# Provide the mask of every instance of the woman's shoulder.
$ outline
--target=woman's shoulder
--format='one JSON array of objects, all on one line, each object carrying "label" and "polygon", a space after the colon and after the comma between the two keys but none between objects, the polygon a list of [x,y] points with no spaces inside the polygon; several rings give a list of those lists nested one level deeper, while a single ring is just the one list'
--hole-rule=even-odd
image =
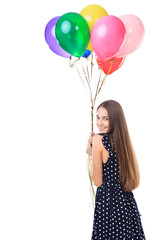
[{"label": "woman's shoulder", "polygon": [[104,136],[104,134],[100,134],[98,133],[96,134],[92,137],[96,140],[102,140],[102,139]]},{"label": "woman's shoulder", "polygon": [[106,133],[98,133],[94,135],[95,138],[100,139],[107,138],[108,136],[108,134]]},{"label": "woman's shoulder", "polygon": [[103,145],[102,138],[103,140],[103,135],[95,134],[93,137],[93,144],[94,148],[99,148],[97,149],[103,150]]},{"label": "woman's shoulder", "polygon": [[104,136],[105,135],[99,134],[95,134],[93,137],[93,141],[95,145],[103,146],[101,145],[103,145],[102,140]]},{"label": "woman's shoulder", "polygon": [[94,139],[95,137],[94,141],[95,145],[103,146],[103,150],[105,147],[105,149],[109,149],[108,145],[109,147],[110,145],[112,149],[114,148],[113,143],[113,136],[109,135],[111,134],[105,133],[102,133],[94,135]]}]

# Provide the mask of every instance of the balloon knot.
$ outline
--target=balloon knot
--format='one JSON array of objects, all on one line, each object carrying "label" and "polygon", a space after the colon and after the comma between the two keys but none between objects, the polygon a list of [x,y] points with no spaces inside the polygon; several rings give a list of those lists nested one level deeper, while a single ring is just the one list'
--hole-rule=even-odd
[{"label": "balloon knot", "polygon": [[113,59],[109,61],[111,62],[109,63],[114,64],[115,63],[115,59]]}]

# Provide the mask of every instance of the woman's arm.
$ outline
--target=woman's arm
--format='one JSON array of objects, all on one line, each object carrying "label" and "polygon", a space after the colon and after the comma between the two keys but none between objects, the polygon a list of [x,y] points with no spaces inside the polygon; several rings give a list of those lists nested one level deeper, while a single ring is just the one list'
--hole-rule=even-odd
[{"label": "woman's arm", "polygon": [[103,181],[103,177],[102,160],[102,151],[103,149],[102,136],[98,135],[96,135],[93,137],[93,141],[92,158],[92,162],[93,170],[92,177],[94,184],[98,187],[100,187],[102,185]]}]

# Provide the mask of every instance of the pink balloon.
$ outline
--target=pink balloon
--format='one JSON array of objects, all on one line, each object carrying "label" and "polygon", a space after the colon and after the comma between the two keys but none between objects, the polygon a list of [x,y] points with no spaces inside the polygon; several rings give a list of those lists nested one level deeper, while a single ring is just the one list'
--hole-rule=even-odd
[{"label": "pink balloon", "polygon": [[99,59],[104,61],[105,60],[110,58],[116,54],[119,51],[123,44],[126,36],[126,30],[124,25],[122,21],[117,17],[111,15],[107,15],[99,19],[94,25],[91,32],[91,44],[94,51]]},{"label": "pink balloon", "polygon": [[128,14],[120,17],[120,18],[124,24],[126,29],[126,39],[121,49],[120,50],[115,56],[118,58],[125,56],[135,51],[141,44],[143,40],[144,34],[144,26],[142,22],[137,16],[129,14]]}]

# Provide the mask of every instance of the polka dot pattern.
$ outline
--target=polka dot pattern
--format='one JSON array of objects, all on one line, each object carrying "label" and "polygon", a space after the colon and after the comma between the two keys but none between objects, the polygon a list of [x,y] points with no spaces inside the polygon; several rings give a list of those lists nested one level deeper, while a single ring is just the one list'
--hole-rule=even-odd
[{"label": "polka dot pattern", "polygon": [[104,146],[109,152],[109,157],[106,163],[102,163],[103,169],[103,184],[97,188],[96,194],[94,215],[93,224],[93,228],[91,240],[145,240],[145,237],[142,225],[139,211],[134,196],[132,192],[124,192],[121,185],[119,177],[120,169],[117,160],[116,150],[112,151],[111,143],[108,134],[103,134],[102,142]]}]

